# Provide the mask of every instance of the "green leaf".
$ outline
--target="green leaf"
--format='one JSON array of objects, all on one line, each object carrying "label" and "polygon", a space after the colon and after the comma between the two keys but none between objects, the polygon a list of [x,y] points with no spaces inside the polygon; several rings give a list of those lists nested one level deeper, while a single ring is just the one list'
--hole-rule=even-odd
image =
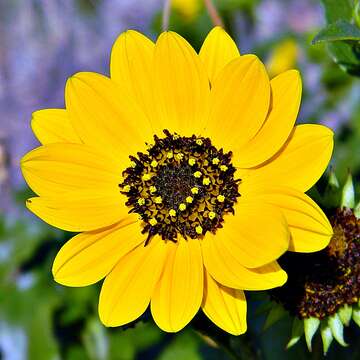
[{"label": "green leaf", "polygon": [[342,321],[343,325],[348,326],[351,320],[352,314],[352,306],[345,304],[344,306],[339,309],[338,314],[341,321]]},{"label": "green leaf", "polygon": [[323,5],[325,9],[325,16],[328,23],[332,23],[338,20],[339,19],[351,20],[353,11],[353,0],[322,0]]},{"label": "green leaf", "polygon": [[343,335],[343,325],[341,321],[339,316],[336,314],[332,315],[334,316],[329,317],[328,322],[330,328],[334,338],[336,339],[339,344],[345,347],[347,346],[347,345],[344,340]]},{"label": "green leaf", "polygon": [[333,23],[330,24],[319,32],[312,41],[312,44],[323,42],[340,41],[360,41],[360,29],[354,25],[347,21],[341,19]]},{"label": "green leaf", "polygon": [[288,349],[295,345],[300,339],[304,332],[304,325],[303,320],[297,319],[299,318],[294,318],[293,324],[292,327],[292,331],[291,338],[286,347],[286,349]]},{"label": "green leaf", "polygon": [[353,182],[351,174],[349,173],[346,182],[344,185],[342,192],[341,205],[343,207],[354,208],[355,204],[355,194]]},{"label": "green leaf", "polygon": [[304,327],[305,337],[308,349],[310,350],[308,351],[312,351],[312,344],[311,346],[312,339],[320,325],[320,320],[316,318],[311,317],[304,320]]},{"label": "green leaf", "polygon": [[321,325],[321,330],[320,330],[323,343],[323,349],[324,355],[326,355],[331,344],[333,340],[333,337],[332,332],[326,321],[323,321]]},{"label": "green leaf", "polygon": [[270,327],[278,321],[284,316],[286,315],[286,310],[279,304],[275,304],[271,309],[266,319],[263,329],[264,330],[268,329]]},{"label": "green leaf", "polygon": [[355,44],[354,46],[344,42],[328,42],[328,49],[334,62],[338,64],[342,70],[352,75],[356,76],[360,76],[360,66],[359,51],[357,46]]}]

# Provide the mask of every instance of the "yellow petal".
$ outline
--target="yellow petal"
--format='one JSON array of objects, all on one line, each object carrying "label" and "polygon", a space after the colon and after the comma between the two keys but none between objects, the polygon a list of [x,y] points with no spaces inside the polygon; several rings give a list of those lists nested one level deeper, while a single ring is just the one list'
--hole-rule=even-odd
[{"label": "yellow petal", "polygon": [[128,215],[130,216],[117,224],[108,228],[90,232],[86,232],[76,235],[71,239],[61,248],[56,257],[53,264],[52,270],[55,281],[61,284],[69,286],[86,286],[95,283],[105,277],[112,269],[119,259],[145,240],[141,233],[141,229],[135,215]]},{"label": "yellow petal", "polygon": [[265,290],[284,285],[287,279],[287,275],[285,271],[283,271],[275,261],[273,262],[258,268],[249,269],[245,267],[238,261],[237,257],[219,242],[208,242],[207,246],[202,246],[204,264],[207,270],[216,281],[225,286],[237,289],[248,290]]},{"label": "yellow petal", "polygon": [[227,287],[222,285],[212,278],[209,273],[205,270],[204,280],[204,296],[202,305],[202,309],[209,319],[222,329],[233,335],[239,335],[245,333],[247,329],[246,317],[247,307],[244,291]]},{"label": "yellow petal", "polygon": [[264,66],[255,55],[244,55],[232,61],[224,67],[217,77],[213,85],[211,92],[211,102],[210,117],[206,126],[205,134],[214,140],[215,144],[219,147],[223,147],[227,150],[233,150],[234,146],[238,147],[248,142],[258,131],[264,122],[269,109],[270,93],[270,83]]},{"label": "yellow petal", "polygon": [[291,236],[289,250],[299,252],[311,252],[318,251],[327,246],[333,233],[331,225],[326,216],[316,203],[309,197],[298,190],[282,187],[265,187],[262,189],[258,189],[255,193],[253,199],[256,200],[269,203],[281,209],[288,223]]},{"label": "yellow petal", "polygon": [[299,73],[295,70],[291,70],[283,73],[271,80],[271,97],[270,110],[266,120],[263,126],[255,137],[241,147],[235,145],[234,150],[234,164],[239,167],[247,168],[256,166],[272,157],[285,143],[292,131],[298,114],[300,104],[302,87]]},{"label": "yellow petal", "polygon": [[152,74],[152,66],[154,50],[154,43],[145,36],[138,32],[133,30],[128,30],[120,35],[117,39],[112,48],[110,66],[111,78],[116,82],[129,94],[136,100],[147,116],[151,119],[153,114],[154,102]]},{"label": "yellow petal", "polygon": [[134,99],[130,98],[115,82],[104,76],[94,73],[78,73],[69,79],[66,85],[65,95],[66,105],[73,126],[83,142],[114,157],[125,166],[129,160],[127,156],[135,154],[145,146],[145,142],[152,140],[153,134],[148,119],[139,107]]},{"label": "yellow petal", "polygon": [[71,124],[69,117],[65,109],[45,109],[43,110],[35,111],[32,115],[31,127],[34,133],[37,138],[42,144],[46,144],[62,142],[79,143],[81,142],[79,138]]},{"label": "yellow petal", "polygon": [[167,259],[162,277],[157,285],[151,300],[151,310],[154,320],[159,327],[165,331],[172,332],[177,332],[187,325],[197,312],[201,304],[203,293],[203,267],[200,244],[198,240],[188,239],[189,240],[180,239],[176,244],[169,242],[167,245],[168,248]]},{"label": "yellow petal", "polygon": [[158,238],[153,238],[147,246],[142,245],[142,244],[120,259],[118,263],[106,278],[103,284],[100,295],[99,304],[99,315],[103,324],[110,327],[119,326],[123,325],[132,321],[139,317],[146,309],[148,305],[155,286],[163,269],[166,252],[166,242]]},{"label": "yellow petal", "polygon": [[209,243],[216,242],[220,252],[224,248],[232,254],[237,260],[241,264],[246,267],[253,268],[259,267],[279,258],[288,248],[290,236],[285,218],[279,209],[262,201],[245,202],[240,199],[239,203],[235,207],[235,215],[230,214],[224,217],[223,228],[219,229],[216,234],[208,233],[203,241],[203,247],[209,246]]},{"label": "yellow petal", "polygon": [[233,40],[226,32],[223,28],[217,26],[212,29],[207,36],[204,41],[199,53],[200,58],[203,62],[207,70],[209,80],[212,84],[220,70],[232,60],[240,56],[237,46]]},{"label": "yellow petal", "polygon": [[209,84],[205,68],[197,54],[187,41],[179,35],[173,32],[164,32],[159,37],[156,43],[154,55],[154,88],[156,100],[155,104],[158,109],[158,119],[160,128],[178,132],[182,135],[188,136],[199,132],[200,127],[207,115],[209,95],[210,91]]},{"label": "yellow petal", "polygon": [[33,213],[52,226],[68,231],[79,232],[96,230],[116,223],[127,217],[129,208],[125,206],[126,198],[124,195],[114,192],[102,192],[99,190],[95,195],[92,191],[86,190],[68,192],[57,197],[35,197],[27,200],[26,205]]},{"label": "yellow petal", "polygon": [[95,194],[98,189],[112,191],[118,194],[119,190],[118,185],[121,179],[121,165],[115,160],[84,144],[57,143],[42,146],[31,151],[24,156],[21,161],[21,167],[24,178],[28,184],[36,194],[43,196],[58,196],[63,192],[85,189],[93,189]]},{"label": "yellow petal", "polygon": [[260,166],[239,171],[238,174],[242,180],[240,193],[245,194],[258,184],[262,184],[291,187],[304,192],[316,183],[327,167],[331,157],[333,148],[333,131],[323,125],[306,124],[296,126],[291,136],[281,150],[269,160]]}]

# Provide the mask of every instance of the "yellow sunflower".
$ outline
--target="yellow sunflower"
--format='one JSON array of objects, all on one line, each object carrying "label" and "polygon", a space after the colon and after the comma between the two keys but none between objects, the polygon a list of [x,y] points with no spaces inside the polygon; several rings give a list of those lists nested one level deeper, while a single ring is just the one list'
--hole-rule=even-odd
[{"label": "yellow sunflower", "polygon": [[99,317],[106,326],[119,326],[130,322],[142,315],[149,305],[155,322],[164,331],[176,332],[188,324],[200,308],[219,327],[232,334],[240,334],[246,331],[246,302],[243,290],[269,289],[283,285],[288,277],[275,260],[286,251],[312,252],[324,248],[328,243],[333,230],[322,210],[304,193],[318,180],[328,164],[333,149],[333,132],[321,125],[295,125],[301,97],[301,80],[297,71],[288,71],[270,80],[261,61],[254,55],[240,55],[235,43],[223,29],[216,27],[207,36],[198,55],[181,35],[171,32],[162,32],[155,44],[140,33],[130,30],[120,35],[111,51],[111,78],[95,73],[78,73],[67,81],[65,93],[66,109],[48,109],[34,112],[32,128],[42,145],[25,155],[21,162],[24,177],[37,196],[26,201],[28,208],[47,223],[67,231],[80,232],[62,247],[53,263],[53,274],[56,282],[69,286],[86,286],[104,279],[99,300]]}]

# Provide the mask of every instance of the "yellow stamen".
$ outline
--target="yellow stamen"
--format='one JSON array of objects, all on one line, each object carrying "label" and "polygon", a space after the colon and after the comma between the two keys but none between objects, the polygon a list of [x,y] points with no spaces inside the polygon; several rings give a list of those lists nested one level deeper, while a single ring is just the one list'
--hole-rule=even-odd
[{"label": "yellow stamen", "polygon": [[212,220],[216,217],[216,216],[215,212],[211,211],[210,211],[208,215],[209,219]]},{"label": "yellow stamen", "polygon": [[155,203],[160,204],[162,203],[162,199],[161,196],[159,196],[154,199],[155,201]]},{"label": "yellow stamen", "polygon": [[139,198],[137,201],[137,203],[141,206],[143,206],[145,203],[145,199],[143,198]]},{"label": "yellow stamen", "polygon": [[203,175],[202,174],[200,171],[196,171],[193,175],[195,176],[193,177],[199,178]]},{"label": "yellow stamen", "polygon": [[150,186],[149,190],[150,188],[150,193],[153,193],[157,191],[155,190],[157,190],[155,186]]},{"label": "yellow stamen", "polygon": [[225,198],[226,197],[222,195],[218,195],[217,198],[218,201],[222,203],[223,201],[224,203]]},{"label": "yellow stamen", "polygon": [[149,222],[151,226],[155,226],[157,224],[157,220],[155,218],[151,218],[149,221]]},{"label": "yellow stamen", "polygon": [[171,151],[167,153],[167,158],[169,159],[173,158],[173,152]]},{"label": "yellow stamen", "polygon": [[228,167],[225,165],[221,165],[220,168],[220,170],[224,172],[227,171]]},{"label": "yellow stamen", "polygon": [[203,230],[203,228],[199,225],[197,226],[196,226],[195,230],[197,234],[202,234]]},{"label": "yellow stamen", "polygon": [[179,210],[182,211],[184,211],[186,208],[186,204],[182,203],[179,205]]},{"label": "yellow stamen", "polygon": [[187,203],[192,203],[193,201],[193,197],[189,196],[187,196],[185,200],[186,200]]},{"label": "yellow stamen", "polygon": [[180,136],[178,134],[174,134],[173,137],[174,141],[175,140],[179,139]]},{"label": "yellow stamen", "polygon": [[184,155],[185,154],[179,153],[175,155],[176,160],[181,161],[183,159]]},{"label": "yellow stamen", "polygon": [[134,161],[130,161],[130,165],[133,169],[134,168],[136,167],[136,163]]},{"label": "yellow stamen", "polygon": [[197,139],[196,142],[197,145],[201,146],[203,143],[203,141],[201,139]]},{"label": "yellow stamen", "polygon": [[219,164],[220,161],[219,158],[215,157],[217,158],[212,159],[212,164],[216,165]]},{"label": "yellow stamen", "polygon": [[142,176],[142,180],[145,181],[149,181],[151,179],[151,175],[149,174],[145,174]]},{"label": "yellow stamen", "polygon": [[157,167],[158,163],[156,160],[152,160],[151,165],[153,167]]},{"label": "yellow stamen", "polygon": [[173,217],[177,216],[176,215],[176,211],[174,209],[170,209],[169,211],[169,215]]},{"label": "yellow stamen", "polygon": [[199,191],[197,187],[193,187],[192,189],[191,187],[191,193],[194,194],[198,194]]},{"label": "yellow stamen", "polygon": [[192,166],[196,164],[196,160],[192,158],[191,157],[188,161],[189,165]]},{"label": "yellow stamen", "polygon": [[129,185],[125,185],[123,189],[124,192],[129,192],[131,190],[131,186]]},{"label": "yellow stamen", "polygon": [[209,178],[204,178],[202,183],[204,184],[202,185],[209,185],[211,182]]}]

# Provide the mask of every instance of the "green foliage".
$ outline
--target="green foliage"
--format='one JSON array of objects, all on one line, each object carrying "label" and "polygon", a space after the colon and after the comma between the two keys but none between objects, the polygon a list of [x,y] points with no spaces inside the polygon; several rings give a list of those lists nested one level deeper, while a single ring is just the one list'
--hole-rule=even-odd
[{"label": "green foliage", "polygon": [[354,76],[360,76],[360,33],[359,24],[357,20],[357,13],[358,1],[356,4],[351,0],[322,0],[325,10],[325,14],[328,25],[318,33],[313,40],[313,44],[324,42],[327,43],[330,54],[334,61],[345,71]]}]

